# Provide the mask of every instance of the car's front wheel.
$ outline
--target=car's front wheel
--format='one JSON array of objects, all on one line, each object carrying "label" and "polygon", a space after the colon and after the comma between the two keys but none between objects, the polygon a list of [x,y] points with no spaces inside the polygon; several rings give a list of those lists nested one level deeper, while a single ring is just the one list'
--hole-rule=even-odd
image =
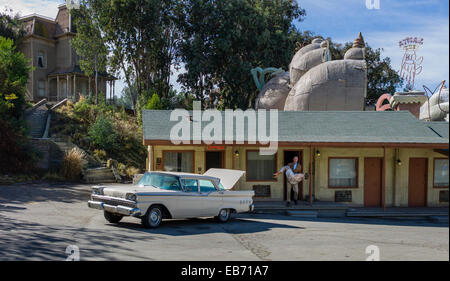
[{"label": "car's front wheel", "polygon": [[124,216],[112,213],[105,211],[104,212],[104,216],[107,221],[111,223],[118,223],[123,217]]},{"label": "car's front wheel", "polygon": [[230,220],[231,216],[231,210],[229,209],[221,209],[218,216],[214,218],[218,221],[221,222],[226,222]]},{"label": "car's front wheel", "polygon": [[150,208],[149,209],[144,217],[142,217],[141,221],[145,228],[155,228],[159,226],[161,224],[163,216],[163,211],[161,207],[159,206],[154,206]]}]

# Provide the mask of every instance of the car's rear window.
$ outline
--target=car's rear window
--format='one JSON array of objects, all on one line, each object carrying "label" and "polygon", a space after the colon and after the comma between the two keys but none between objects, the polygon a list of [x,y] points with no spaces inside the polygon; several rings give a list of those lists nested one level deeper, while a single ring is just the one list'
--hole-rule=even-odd
[{"label": "car's rear window", "polygon": [[137,185],[146,186],[154,186],[162,189],[169,190],[181,190],[181,187],[179,182],[178,177],[175,176],[156,173],[146,173],[141,179],[138,183]]}]

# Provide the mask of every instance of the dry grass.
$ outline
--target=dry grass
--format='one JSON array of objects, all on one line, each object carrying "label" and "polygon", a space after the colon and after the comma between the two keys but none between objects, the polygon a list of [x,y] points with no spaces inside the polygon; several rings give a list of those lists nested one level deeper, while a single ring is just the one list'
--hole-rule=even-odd
[{"label": "dry grass", "polygon": [[140,169],[138,169],[134,167],[131,166],[131,167],[126,168],[126,173],[129,178],[134,178],[132,177],[136,174],[139,174],[140,173]]},{"label": "dry grass", "polygon": [[82,161],[85,155],[84,154],[81,150],[75,147],[70,150],[66,152],[62,163],[62,167],[61,170],[62,176],[68,180],[79,180],[81,176],[82,168]]},{"label": "dry grass", "polygon": [[62,177],[59,173],[49,172],[45,174],[42,178],[42,180],[51,181],[64,181],[64,177]]}]

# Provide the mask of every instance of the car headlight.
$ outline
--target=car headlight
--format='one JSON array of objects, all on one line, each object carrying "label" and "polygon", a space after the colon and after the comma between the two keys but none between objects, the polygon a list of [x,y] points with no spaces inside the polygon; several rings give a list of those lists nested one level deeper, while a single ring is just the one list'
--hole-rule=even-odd
[{"label": "car headlight", "polygon": [[103,187],[93,187],[92,192],[92,194],[99,195],[103,195]]},{"label": "car headlight", "polygon": [[126,195],[126,199],[132,201],[136,201],[136,194],[132,193],[127,193]]}]

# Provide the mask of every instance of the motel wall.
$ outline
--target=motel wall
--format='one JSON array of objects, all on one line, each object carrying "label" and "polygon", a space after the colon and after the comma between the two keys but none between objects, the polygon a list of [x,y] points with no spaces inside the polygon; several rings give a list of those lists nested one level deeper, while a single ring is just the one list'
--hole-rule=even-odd
[{"label": "motel wall", "polygon": [[[313,147],[311,152],[310,146],[284,146],[279,148],[276,155],[277,171],[281,168],[284,162],[283,156],[285,150],[302,151],[303,172],[310,172],[310,157],[312,153],[313,167],[313,173],[309,180],[303,182],[302,193],[305,198],[309,193],[310,179],[313,178],[312,187],[315,199],[324,202],[335,202],[335,191],[350,190],[352,199],[350,203],[341,202],[352,206],[364,206],[364,157],[384,157],[384,148],[348,147],[343,148],[331,147]],[[427,189],[427,207],[440,207],[449,206],[448,202],[440,202],[440,191],[448,192],[448,187],[437,188],[433,186],[434,170],[434,159],[447,157],[431,149],[419,148],[386,148],[385,171],[385,206],[408,207],[409,158],[428,158]],[[328,183],[328,166],[330,157],[356,157],[358,161],[357,172],[358,170],[357,187],[353,188],[329,188]],[[148,170],[163,170],[163,151],[194,151],[194,172],[200,174],[205,173],[205,156],[206,146],[200,145],[186,146],[154,145],[148,147],[148,153],[147,166]],[[258,146],[224,146],[224,168],[231,169],[246,170],[246,151],[251,150],[258,150]],[[255,198],[255,200],[283,200],[283,177],[267,181],[247,181],[244,175],[233,189],[240,190],[252,190],[254,185],[270,185],[270,198]],[[320,150],[320,156],[316,155],[316,150]],[[239,156],[234,156],[237,149]],[[397,164],[399,159],[402,165]],[[162,162],[158,163],[159,158]]]}]

